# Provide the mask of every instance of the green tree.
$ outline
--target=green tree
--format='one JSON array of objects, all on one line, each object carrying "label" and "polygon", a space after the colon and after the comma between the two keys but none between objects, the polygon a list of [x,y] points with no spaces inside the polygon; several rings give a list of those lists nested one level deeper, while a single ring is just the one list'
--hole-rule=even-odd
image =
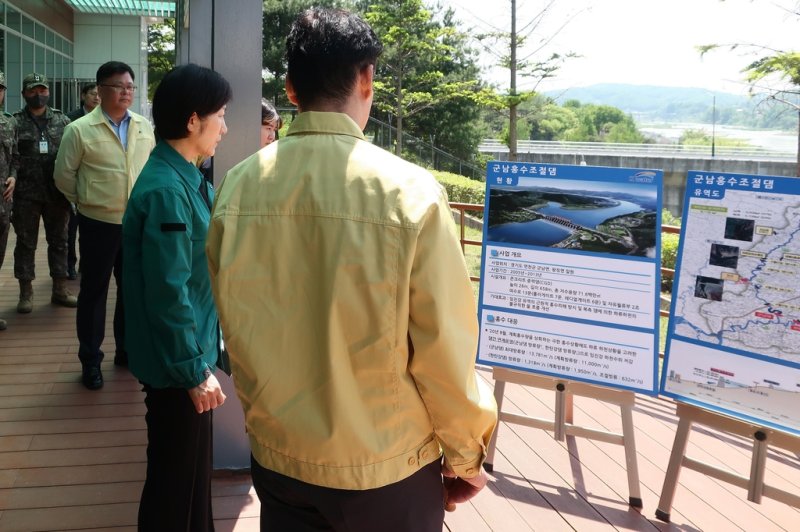
[{"label": "green tree", "polygon": [[263,0],[263,13],[262,64],[263,78],[262,94],[269,99],[280,105],[288,105],[284,90],[287,67],[285,57],[285,50],[286,38],[294,21],[301,12],[312,7],[349,7],[352,3],[341,0]]},{"label": "green tree", "polygon": [[[554,76],[566,60],[577,56],[571,52],[547,52],[548,45],[578,13],[574,13],[549,36],[543,35],[544,22],[550,18],[557,0],[547,0],[539,12],[521,27],[517,26],[516,0],[510,0],[510,31],[493,31],[477,36],[487,52],[495,56],[501,66],[509,69],[509,90],[502,102],[504,107],[508,112],[509,125],[506,129],[508,132],[509,160],[517,160],[517,133],[519,129],[516,124],[520,105],[536,95],[536,89],[541,82]],[[517,87],[518,77],[532,82],[532,89],[519,91]]]},{"label": "green tree", "polygon": [[[475,157],[476,149],[482,138],[487,137],[487,129],[480,119],[483,98],[470,95],[456,95],[451,98],[445,98],[435,103],[423,112],[417,113],[408,118],[405,123],[405,129],[413,135],[430,141],[437,147],[463,160],[471,161]],[[480,80],[481,74],[476,50],[469,45],[469,36],[458,30],[458,24],[453,10],[448,8],[432,15],[441,27],[456,29],[443,35],[443,43],[451,49],[450,54],[436,58],[435,66],[443,75],[443,79],[449,82],[467,81],[480,90],[487,90]]]},{"label": "green tree", "polygon": [[458,44],[465,41],[458,34],[458,30],[452,23],[452,17],[445,18],[445,23],[440,23],[435,20],[432,12],[424,7],[421,0],[380,0],[371,3],[365,17],[384,44],[384,53],[378,64],[374,82],[375,92],[374,105],[379,111],[391,113],[397,133],[395,153],[401,155],[403,147],[403,133],[407,121],[422,112],[437,108],[446,113],[447,104],[462,102],[490,103],[493,99],[493,92],[481,86],[479,79],[459,75],[465,73],[457,68],[453,60],[458,58]]},{"label": "green tree", "polygon": [[[797,114],[798,136],[797,166],[796,173],[800,177],[800,52],[793,50],[780,50],[754,44],[740,43],[730,44],[707,44],[696,47],[702,55],[720,48],[727,48],[731,51],[736,50],[748,50],[757,57],[746,66],[742,71],[745,75],[745,79],[750,83],[750,95],[761,94],[766,94],[762,100],[766,103],[778,103],[787,107]],[[781,7],[786,12],[800,18],[800,3],[792,3],[792,7]]]},{"label": "green tree", "polygon": [[147,89],[148,99],[152,100],[156,88],[167,72],[175,66],[176,62],[175,37],[175,18],[166,18],[161,22],[149,24],[147,29],[148,37],[147,51],[148,67],[148,85]]}]

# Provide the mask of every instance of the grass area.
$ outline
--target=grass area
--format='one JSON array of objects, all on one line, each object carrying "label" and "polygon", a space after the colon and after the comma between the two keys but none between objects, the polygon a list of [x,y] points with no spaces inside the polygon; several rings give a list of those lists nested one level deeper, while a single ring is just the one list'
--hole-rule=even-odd
[{"label": "grass area", "polygon": [[[465,245],[465,258],[470,276],[480,277],[482,247],[477,245]],[[465,240],[482,241],[482,230],[465,227]],[[473,281],[473,289],[475,298],[478,302],[479,294],[479,289],[480,285],[478,281]]]}]

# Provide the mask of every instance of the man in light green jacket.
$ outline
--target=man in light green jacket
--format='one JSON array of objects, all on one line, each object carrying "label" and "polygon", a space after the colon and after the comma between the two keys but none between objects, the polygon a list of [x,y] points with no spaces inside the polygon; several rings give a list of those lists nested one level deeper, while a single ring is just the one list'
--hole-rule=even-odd
[{"label": "man in light green jacket", "polygon": [[496,406],[488,389],[477,385],[474,367],[478,330],[474,297],[445,193],[430,173],[367,142],[362,133],[372,105],[374,64],[383,47],[369,26],[356,16],[340,10],[314,9],[300,15],[287,41],[287,94],[300,111],[285,137],[232,168],[219,188],[206,244],[214,295],[232,365],[237,392],[243,405],[252,452],[251,472],[261,503],[262,530],[330,529],[441,532],[444,510],[475,495],[487,482],[481,468],[496,419]]},{"label": "man in light green jacket", "polygon": [[129,111],[136,89],[133,70],[125,63],[110,61],[100,66],[97,72],[97,82],[101,103],[90,113],[66,128],[56,160],[54,177],[56,186],[77,208],[80,234],[79,245],[81,277],[76,322],[83,384],[94,391],[104,385],[100,366],[105,354],[100,349],[104,339],[106,324],[106,304],[110,279],[113,272],[118,290],[114,317],[115,365],[127,366],[127,356],[124,349],[124,302],[120,288],[122,271],[122,219],[133,184],[147,161],[155,143],[152,127],[145,117]]}]

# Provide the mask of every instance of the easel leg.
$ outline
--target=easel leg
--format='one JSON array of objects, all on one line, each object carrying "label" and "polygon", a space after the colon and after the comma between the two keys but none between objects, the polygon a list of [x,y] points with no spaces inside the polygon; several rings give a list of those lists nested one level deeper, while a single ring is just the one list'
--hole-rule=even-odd
[{"label": "easel leg", "polygon": [[632,406],[629,404],[620,405],[623,430],[623,436],[629,487],[629,506],[640,509],[643,508],[643,502],[641,497],[637,456],[635,442],[633,418],[632,417]]},{"label": "easel leg", "polygon": [[496,379],[494,387],[494,396],[498,410],[498,423],[491,437],[487,451],[487,456],[484,465],[484,469],[488,472],[493,472],[493,462],[496,449],[496,445],[498,434],[500,427],[500,414],[502,411],[502,406],[504,395],[505,381],[497,380]]},{"label": "easel leg", "polygon": [[554,438],[558,441],[565,442],[566,430],[565,426],[567,415],[572,419],[572,398],[570,394],[566,392],[566,386],[562,383],[558,383],[556,386],[555,417],[554,432]]},{"label": "easel leg", "polygon": [[682,463],[688,443],[688,438],[692,423],[688,416],[683,416],[679,420],[672,451],[666,474],[658,507],[656,511],[656,517],[665,522],[670,522],[670,513],[681,469]]},{"label": "easel leg", "polygon": [[760,431],[755,431],[753,452],[748,489],[748,500],[757,503],[761,503],[764,485],[764,478],[765,474],[768,445],[766,432]]}]

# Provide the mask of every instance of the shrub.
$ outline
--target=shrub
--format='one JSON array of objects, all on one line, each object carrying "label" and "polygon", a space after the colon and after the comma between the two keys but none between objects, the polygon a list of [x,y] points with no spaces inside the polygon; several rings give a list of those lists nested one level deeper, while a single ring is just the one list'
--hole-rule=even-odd
[{"label": "shrub", "polygon": [[446,189],[449,201],[455,203],[484,204],[485,188],[485,182],[473,180],[461,175],[447,172],[432,170],[432,174]]},{"label": "shrub", "polygon": [[[679,242],[679,234],[664,234],[662,234],[661,245],[661,256],[662,266],[666,268],[675,269]],[[671,293],[673,284],[673,278],[662,275],[661,291]]]}]

